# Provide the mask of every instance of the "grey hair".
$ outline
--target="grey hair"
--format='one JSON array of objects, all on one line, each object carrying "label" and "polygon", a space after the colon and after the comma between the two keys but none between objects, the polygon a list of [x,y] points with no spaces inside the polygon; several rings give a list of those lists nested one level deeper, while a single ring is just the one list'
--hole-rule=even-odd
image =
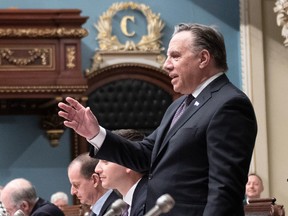
[{"label": "grey hair", "polygon": [[35,203],[37,199],[37,195],[35,187],[31,184],[21,188],[18,189],[20,190],[16,190],[11,193],[11,200],[14,204],[14,205],[18,206],[22,203],[20,202],[26,201],[31,205]]},{"label": "grey hair", "polygon": [[53,203],[58,200],[61,199],[65,201],[67,204],[68,202],[68,195],[65,193],[60,191],[58,192],[57,192],[51,195],[50,202]]},{"label": "grey hair", "polygon": [[192,51],[197,52],[202,51],[200,50],[206,49],[214,59],[215,63],[217,67],[222,69],[225,73],[228,69],[225,44],[223,35],[216,29],[216,27],[192,23],[190,24],[181,23],[181,24],[175,26],[174,32],[172,36],[172,37],[176,34],[183,31],[189,31],[191,32],[194,39],[192,45],[191,43]]}]

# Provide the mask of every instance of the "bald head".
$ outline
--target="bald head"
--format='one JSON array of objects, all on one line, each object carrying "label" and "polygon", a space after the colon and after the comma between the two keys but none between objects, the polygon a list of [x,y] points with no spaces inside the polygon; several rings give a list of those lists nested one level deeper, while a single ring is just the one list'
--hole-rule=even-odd
[{"label": "bald head", "polygon": [[36,191],[32,184],[27,180],[23,178],[12,179],[9,183],[6,184],[1,193],[1,199],[5,206],[16,206],[23,201],[25,201],[29,203],[30,204],[34,205],[37,199],[37,196]]},{"label": "bald head", "polygon": [[15,179],[14,179],[7,183],[5,187],[3,188],[6,189],[12,189],[16,190],[19,189],[33,187],[31,183],[27,180],[23,178],[17,178]]}]

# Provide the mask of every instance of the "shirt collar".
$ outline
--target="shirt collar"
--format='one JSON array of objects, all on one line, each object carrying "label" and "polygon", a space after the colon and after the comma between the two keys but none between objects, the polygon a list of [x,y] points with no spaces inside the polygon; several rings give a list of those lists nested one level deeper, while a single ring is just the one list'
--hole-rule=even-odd
[{"label": "shirt collar", "polygon": [[109,190],[96,201],[91,208],[92,211],[97,215],[99,215],[102,207],[109,196],[112,192],[113,190],[111,189]]},{"label": "shirt collar", "polygon": [[130,207],[132,204],[133,195],[137,185],[139,183],[140,179],[129,189],[129,191],[125,194],[127,195],[123,196],[123,200],[128,204],[129,204]]},{"label": "shirt collar", "polygon": [[220,72],[216,74],[205,81],[199,85],[196,89],[192,94],[195,98],[201,93],[203,89],[207,86],[214,80],[223,74],[224,74],[224,72]]}]

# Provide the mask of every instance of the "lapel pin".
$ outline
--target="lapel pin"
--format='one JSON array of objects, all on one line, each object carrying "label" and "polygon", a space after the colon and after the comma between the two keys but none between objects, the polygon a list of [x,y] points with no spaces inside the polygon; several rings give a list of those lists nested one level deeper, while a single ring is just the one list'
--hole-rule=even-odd
[{"label": "lapel pin", "polygon": [[199,104],[199,102],[197,101],[195,101],[194,106],[198,106]]}]

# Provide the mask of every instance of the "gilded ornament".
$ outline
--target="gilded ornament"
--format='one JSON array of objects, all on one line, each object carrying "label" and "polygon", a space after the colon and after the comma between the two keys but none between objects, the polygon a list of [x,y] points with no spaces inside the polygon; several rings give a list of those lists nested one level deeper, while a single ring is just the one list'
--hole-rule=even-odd
[{"label": "gilded ornament", "polygon": [[66,53],[67,65],[66,63],[67,68],[71,69],[75,68],[76,51],[75,47],[67,47]]},{"label": "gilded ornament", "polygon": [[61,27],[63,28],[0,28],[0,38],[80,38],[84,37],[88,35],[88,31],[86,29],[80,28],[65,28]]},{"label": "gilded ornament", "polygon": [[[163,49],[161,42],[162,33],[161,32],[165,25],[160,18],[160,15],[153,14],[150,8],[143,4],[139,4],[132,2],[124,2],[122,3],[115,3],[105,12],[100,17],[98,23],[93,26],[99,31],[97,38],[99,45],[100,50],[105,51],[109,50],[110,51],[115,51],[119,50],[123,51],[162,51]],[[128,41],[124,44],[120,43],[116,35],[112,35],[112,19],[115,14],[122,10],[130,9],[134,10],[138,10],[143,13],[147,20],[147,30],[148,34],[143,36],[140,41],[136,44],[132,41]],[[122,23],[121,30],[126,28]]]},{"label": "gilded ornament", "polygon": [[32,64],[39,58],[41,59],[41,63],[42,65],[46,65],[47,63],[47,54],[49,54],[49,50],[47,49],[40,49],[36,48],[31,50],[26,50],[28,55],[28,57],[17,57],[13,56],[14,53],[15,52],[10,49],[4,48],[5,49],[0,49],[0,66],[2,63],[2,59],[6,59],[11,65],[18,65],[16,66],[23,65],[27,65]]}]

